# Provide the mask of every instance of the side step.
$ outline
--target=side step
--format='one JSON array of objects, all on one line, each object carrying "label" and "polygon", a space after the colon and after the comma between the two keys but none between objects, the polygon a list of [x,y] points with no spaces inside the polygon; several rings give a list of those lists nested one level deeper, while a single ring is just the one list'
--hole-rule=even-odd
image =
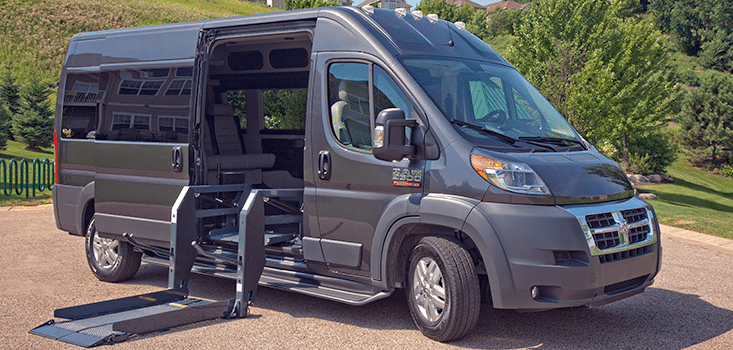
[{"label": "side step", "polygon": [[[259,279],[258,285],[302,294],[356,306],[364,305],[371,302],[388,297],[392,293],[375,290],[370,286],[342,279],[283,269],[282,266],[291,268],[299,263],[267,258],[267,265]],[[229,279],[236,279],[237,275],[235,270],[201,264],[197,262],[190,271],[195,273]],[[148,256],[143,256],[143,262],[158,266],[169,267],[169,260]]]},{"label": "side step", "polygon": [[56,322],[52,320],[29,331],[30,333],[84,347],[89,347],[126,341],[132,334],[142,334],[169,329],[187,324],[218,318],[225,318],[231,315],[234,304],[234,300],[216,302],[187,298],[184,292],[180,290],[163,291],[55,310],[54,317],[68,319],[69,321]]}]

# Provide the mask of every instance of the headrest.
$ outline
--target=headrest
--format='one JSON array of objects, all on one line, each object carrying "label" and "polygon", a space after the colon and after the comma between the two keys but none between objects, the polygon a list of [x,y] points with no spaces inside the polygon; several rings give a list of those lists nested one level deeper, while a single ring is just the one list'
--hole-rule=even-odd
[{"label": "headrest", "polygon": [[350,95],[354,96],[362,100],[368,101],[369,99],[368,82],[364,81],[360,81],[342,80],[339,85],[339,92],[338,96],[340,100],[349,102],[347,96]]},{"label": "headrest", "polygon": [[231,105],[227,104],[208,104],[206,108],[206,114],[208,115],[219,116],[232,116],[233,114],[233,108]]}]

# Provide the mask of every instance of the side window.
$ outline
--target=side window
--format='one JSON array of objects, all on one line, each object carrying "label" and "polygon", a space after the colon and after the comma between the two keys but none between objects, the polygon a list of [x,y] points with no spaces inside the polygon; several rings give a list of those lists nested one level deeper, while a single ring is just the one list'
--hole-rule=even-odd
[{"label": "side window", "polygon": [[[408,118],[412,116],[412,105],[389,75],[378,66],[365,63],[333,63],[329,68],[329,103],[331,107],[331,125],[336,139],[349,148],[371,151],[372,147],[372,131],[374,123],[374,119],[380,111],[389,108],[399,108],[403,110]],[[373,75],[370,80],[370,67]]]},{"label": "side window", "polygon": [[139,69],[112,71],[103,74],[107,77],[101,81],[102,90],[109,92],[103,101],[100,115],[102,119],[96,129],[96,139],[114,141],[158,142],[187,143],[190,130],[190,106],[193,71],[193,67]]},{"label": "side window", "polygon": [[67,76],[64,94],[62,117],[61,137],[69,139],[93,139],[97,125],[98,117],[97,100],[103,98],[103,91],[99,91],[99,74],[71,74]]},{"label": "side window", "polygon": [[331,109],[331,123],[335,137],[343,144],[348,147],[370,151],[372,147],[371,136],[371,120],[369,94],[369,66],[364,63],[334,63],[329,68],[329,97]]},{"label": "side window", "polygon": [[307,89],[284,89],[280,90],[268,90],[263,92],[264,122],[265,129],[277,129],[294,130],[305,129],[305,117],[307,110]]},{"label": "side window", "polygon": [[387,73],[383,71],[380,67],[374,66],[374,81],[376,92],[377,103],[375,105],[375,117],[382,109],[393,108],[401,108],[405,113],[406,118],[410,118],[412,115],[412,106],[402,92]]}]

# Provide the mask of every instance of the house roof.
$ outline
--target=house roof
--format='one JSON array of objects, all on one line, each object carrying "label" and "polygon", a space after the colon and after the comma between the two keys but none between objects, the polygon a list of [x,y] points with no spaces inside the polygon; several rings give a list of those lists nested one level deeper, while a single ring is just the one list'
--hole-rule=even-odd
[{"label": "house roof", "polygon": [[498,8],[503,9],[523,10],[530,4],[528,3],[523,3],[525,4],[520,3],[510,0],[506,1],[503,1],[492,4],[486,6],[486,11],[488,12]]}]

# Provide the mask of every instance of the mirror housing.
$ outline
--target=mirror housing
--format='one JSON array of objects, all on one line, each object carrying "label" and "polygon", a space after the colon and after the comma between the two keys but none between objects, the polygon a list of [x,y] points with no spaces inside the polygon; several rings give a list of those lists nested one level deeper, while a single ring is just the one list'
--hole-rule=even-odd
[{"label": "mirror housing", "polygon": [[373,140],[374,140],[372,151],[374,156],[378,159],[388,161],[399,161],[406,157],[411,157],[415,155],[417,148],[413,145],[406,145],[405,131],[405,127],[414,128],[418,126],[417,120],[411,119],[406,119],[404,111],[398,108],[391,108],[380,111],[376,119]]}]

